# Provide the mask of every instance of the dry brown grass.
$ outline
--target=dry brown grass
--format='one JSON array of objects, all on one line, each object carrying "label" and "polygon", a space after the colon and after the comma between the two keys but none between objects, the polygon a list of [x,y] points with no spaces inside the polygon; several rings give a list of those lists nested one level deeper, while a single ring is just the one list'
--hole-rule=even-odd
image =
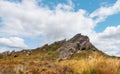
[{"label": "dry brown grass", "polygon": [[[99,52],[95,52],[91,54],[88,54],[88,56],[84,55],[87,56],[81,59],[79,59],[78,55],[77,57],[76,55],[77,59],[71,58],[73,59],[64,60],[60,61],[54,60],[53,61],[48,59],[44,59],[43,61],[43,58],[48,58],[49,55],[47,54],[40,56],[40,54],[32,55],[28,57],[23,58],[25,57],[22,56],[21,58],[21,56],[16,58],[11,58],[1,59],[0,62],[0,74],[120,74],[120,59],[115,58],[107,57],[98,53]],[[41,58],[42,56],[42,60]],[[92,57],[89,57],[90,56]]]},{"label": "dry brown grass", "polygon": [[94,54],[91,59],[88,58],[77,60],[72,59],[74,60],[65,60],[60,62],[59,64],[62,65],[66,65],[70,67],[68,68],[71,68],[75,73],[82,74],[120,74],[120,60],[118,59],[105,57],[103,56],[98,56],[98,54]]}]

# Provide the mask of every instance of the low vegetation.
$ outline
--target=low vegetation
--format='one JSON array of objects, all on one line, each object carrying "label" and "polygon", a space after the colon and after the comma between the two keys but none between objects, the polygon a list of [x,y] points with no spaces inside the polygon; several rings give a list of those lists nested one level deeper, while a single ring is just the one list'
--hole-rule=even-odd
[{"label": "low vegetation", "polygon": [[[47,51],[44,55],[36,54],[34,52],[34,55],[26,56],[22,57],[24,56],[14,57],[9,57],[2,59],[0,59],[0,74],[120,74],[120,60],[118,58],[114,58],[102,55],[97,51],[93,52],[86,50],[84,50],[72,56],[71,59],[69,59],[58,61],[56,57],[56,59],[52,59],[54,58],[55,54],[51,53],[51,51],[47,53]],[[54,56],[52,56],[53,54]],[[88,53],[89,52],[91,53]],[[51,56],[53,57],[50,57]],[[80,57],[81,56],[83,57]]]}]

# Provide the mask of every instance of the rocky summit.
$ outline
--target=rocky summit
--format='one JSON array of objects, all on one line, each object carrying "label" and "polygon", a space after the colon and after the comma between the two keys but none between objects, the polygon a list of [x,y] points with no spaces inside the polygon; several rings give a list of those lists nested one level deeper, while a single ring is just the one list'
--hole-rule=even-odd
[{"label": "rocky summit", "polygon": [[41,47],[39,47],[35,49],[25,49],[21,51],[15,51],[9,52],[11,51],[6,51],[2,53],[0,53],[0,74],[120,74],[120,58],[118,57],[110,56],[105,54],[101,51],[96,48],[95,47],[90,41],[88,36],[87,36],[79,34],[76,35],[70,39],[66,40],[66,39],[59,41],[57,41],[51,44],[46,44]]},{"label": "rocky summit", "polygon": [[95,48],[94,44],[93,46],[89,39],[89,37],[84,35],[78,34],[75,35],[75,36],[68,40],[64,39],[64,40],[54,42],[54,43],[49,45],[47,44],[44,45],[44,46],[36,48],[37,49],[29,50],[23,50],[18,52],[12,51],[13,52],[7,51],[6,51],[0,54],[4,57],[10,56],[14,57],[18,57],[22,55],[28,56],[36,54],[40,54],[41,51],[41,53],[45,52],[49,54],[56,54],[56,52],[58,56],[57,59],[62,60],[60,59],[65,59],[69,58],[73,55],[77,53],[81,53],[82,50],[89,50],[93,51],[97,50],[98,52],[97,48]]},{"label": "rocky summit", "polygon": [[80,53],[81,50],[93,50],[93,51],[97,50],[92,44],[89,39],[88,36],[80,35],[82,34],[78,34],[76,35],[72,38],[65,42],[61,47],[57,49],[57,51],[59,54],[59,59],[66,59],[70,57],[74,54],[76,53]]}]

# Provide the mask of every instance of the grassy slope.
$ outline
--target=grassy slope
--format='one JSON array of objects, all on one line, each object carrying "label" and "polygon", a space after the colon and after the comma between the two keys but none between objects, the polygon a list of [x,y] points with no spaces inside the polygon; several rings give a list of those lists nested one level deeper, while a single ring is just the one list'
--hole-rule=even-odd
[{"label": "grassy slope", "polygon": [[[5,57],[2,59],[0,59],[0,74],[120,74],[120,60],[117,58],[113,58],[106,55],[99,51],[85,50],[83,50],[79,53],[74,54],[71,58],[67,59],[68,60],[57,61],[58,56],[59,55],[53,52],[63,44],[61,43],[55,43],[49,46],[45,46],[41,48],[37,48],[36,50],[32,50],[32,51],[31,55],[27,56],[26,55],[23,51],[15,53],[19,56],[17,57],[13,57],[14,54],[10,56]],[[45,49],[47,50],[44,50]]]}]

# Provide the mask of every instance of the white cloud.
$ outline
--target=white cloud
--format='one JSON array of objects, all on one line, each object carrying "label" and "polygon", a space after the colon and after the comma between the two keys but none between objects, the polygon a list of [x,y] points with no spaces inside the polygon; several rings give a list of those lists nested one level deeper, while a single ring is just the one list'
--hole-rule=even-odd
[{"label": "white cloud", "polygon": [[105,18],[107,18],[109,16],[120,12],[120,0],[117,0],[116,3],[110,6],[102,7],[99,8],[90,15],[91,18],[97,18],[95,19],[96,23],[98,23],[105,20]]},{"label": "white cloud", "polygon": [[120,39],[120,25],[116,26],[112,26],[108,27],[104,30],[104,32],[99,34],[100,36],[98,37],[105,39],[103,38],[108,38],[113,39],[111,38]]},{"label": "white cloud", "polygon": [[22,48],[26,48],[29,47],[25,44],[23,39],[18,37],[11,37],[9,38],[0,38],[0,46],[3,46],[13,48],[19,48],[24,49]]},{"label": "white cloud", "polygon": [[[55,8],[54,10],[50,10],[49,7],[41,7],[36,4],[36,0],[23,0],[23,2],[21,3],[16,3],[3,0],[0,0],[0,17],[2,17],[3,21],[3,25],[4,26],[0,27],[0,36],[4,37],[8,36],[27,37],[43,36],[46,38],[44,39],[52,40],[54,41],[59,39],[68,38],[78,33],[82,33],[82,34],[90,36],[92,42],[100,49],[106,51],[104,52],[108,52],[108,50],[114,50],[118,51],[118,50],[120,43],[119,41],[120,39],[118,38],[120,34],[120,28],[119,26],[115,27],[110,27],[106,28],[104,32],[99,34],[95,33],[94,28],[97,24],[98,23],[103,21],[109,16],[117,13],[120,12],[120,0],[117,0],[115,4],[112,5],[107,7],[103,7],[99,8],[92,13],[90,15],[86,10],[82,9],[77,10],[79,11],[74,12],[74,4],[72,4],[71,0],[69,1],[68,5],[64,4],[58,4]],[[11,38],[3,38],[0,40],[6,40],[6,41],[1,43],[1,45],[12,47],[24,47],[28,46],[24,43],[24,40],[20,38],[16,40],[16,38],[13,38],[11,42]],[[15,39],[16,41],[13,40]]]},{"label": "white cloud", "polygon": [[[94,33],[92,37],[94,38],[90,38],[93,40],[91,40],[95,46],[106,53],[110,55],[113,55],[120,56],[120,48],[119,50],[120,46],[119,46],[120,44],[120,25],[116,26],[114,26],[108,27],[110,26],[106,27],[106,28],[103,32],[99,33]],[[118,0],[115,2],[116,3],[110,6],[98,8],[97,10],[90,14],[90,17],[93,18],[96,23],[96,24],[101,22],[104,21],[105,21],[105,20],[108,16],[113,15],[119,13],[120,13],[120,0]]]},{"label": "white cloud", "polygon": [[[92,32],[92,28],[94,27],[94,21],[90,18],[87,16],[87,12],[85,10],[81,9],[80,10],[76,12],[72,11],[72,7],[71,5],[59,4],[56,6],[55,10],[51,10],[47,8],[39,7],[35,4],[34,0],[32,1],[24,0],[23,3],[13,3],[6,1],[0,1],[0,15],[3,19],[4,20],[4,24],[0,31],[1,35],[4,36],[26,36],[28,37],[33,36],[31,37],[36,36],[43,35],[47,37],[55,39],[55,38],[68,37],[69,35],[70,34],[75,34],[79,32],[86,34],[90,34],[88,33]],[[66,36],[67,34],[68,36]],[[87,30],[84,30],[85,29]]]},{"label": "white cloud", "polygon": [[96,38],[93,42],[96,46],[98,48],[108,54],[113,55],[120,56],[120,25],[116,26],[107,27],[104,31],[105,32],[99,33],[97,34]]}]

